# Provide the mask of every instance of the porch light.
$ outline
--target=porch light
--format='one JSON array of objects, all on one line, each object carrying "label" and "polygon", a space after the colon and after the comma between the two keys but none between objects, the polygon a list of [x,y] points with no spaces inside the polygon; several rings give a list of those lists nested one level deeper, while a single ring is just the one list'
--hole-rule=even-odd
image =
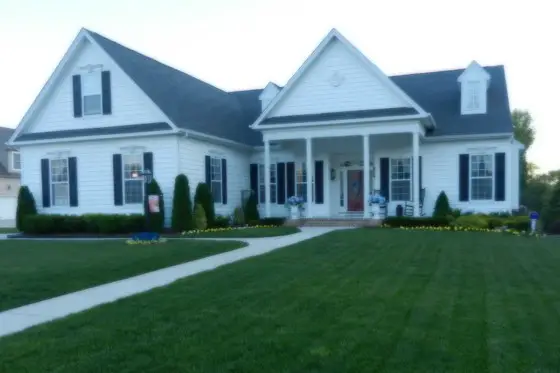
[{"label": "porch light", "polygon": [[331,168],[330,173],[330,180],[332,181],[336,180],[336,170],[333,168]]}]

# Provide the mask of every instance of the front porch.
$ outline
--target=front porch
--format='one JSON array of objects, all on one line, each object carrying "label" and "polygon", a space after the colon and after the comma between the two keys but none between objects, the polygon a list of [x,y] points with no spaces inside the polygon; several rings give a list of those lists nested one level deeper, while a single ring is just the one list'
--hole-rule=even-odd
[{"label": "front porch", "polygon": [[[289,211],[284,204],[290,196],[301,196],[306,201],[302,214],[303,219],[364,221],[373,219],[368,201],[370,194],[378,192],[388,200],[381,216],[396,215],[398,206],[413,216],[421,216],[422,162],[420,155],[420,131],[413,131],[405,133],[392,133],[370,134],[339,137],[310,137],[303,139],[265,140],[264,152],[252,159],[260,166],[258,189],[259,193],[260,211],[262,216],[289,216]],[[270,179],[263,176],[271,175]]]}]

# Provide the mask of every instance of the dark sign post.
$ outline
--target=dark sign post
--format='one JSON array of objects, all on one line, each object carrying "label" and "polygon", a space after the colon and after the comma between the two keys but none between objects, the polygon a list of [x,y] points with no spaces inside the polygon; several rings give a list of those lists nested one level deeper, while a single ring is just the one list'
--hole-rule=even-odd
[{"label": "dark sign post", "polygon": [[534,211],[529,214],[530,221],[530,225],[531,231],[532,232],[534,233],[536,230],[536,226],[538,218],[539,220],[539,216],[538,212]]}]

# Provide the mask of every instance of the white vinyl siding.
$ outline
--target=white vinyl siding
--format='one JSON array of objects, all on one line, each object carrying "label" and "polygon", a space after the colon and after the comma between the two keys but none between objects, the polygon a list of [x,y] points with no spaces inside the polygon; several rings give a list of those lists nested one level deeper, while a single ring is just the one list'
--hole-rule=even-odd
[{"label": "white vinyl siding", "polygon": [[144,182],[143,177],[138,174],[143,170],[143,154],[122,154],[123,168],[123,182],[124,204],[141,204],[144,198]]},{"label": "white vinyl siding", "polygon": [[51,198],[53,206],[69,206],[69,186],[68,163],[68,158],[61,158],[59,159],[50,159],[50,168]]}]

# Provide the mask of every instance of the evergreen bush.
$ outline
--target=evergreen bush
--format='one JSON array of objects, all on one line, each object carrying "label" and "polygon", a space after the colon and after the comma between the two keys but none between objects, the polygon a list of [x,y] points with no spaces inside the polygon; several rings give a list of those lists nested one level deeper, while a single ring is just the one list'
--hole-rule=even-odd
[{"label": "evergreen bush", "polygon": [[34,197],[27,186],[21,186],[19,189],[18,194],[16,214],[16,227],[18,231],[24,231],[24,218],[27,216],[36,215],[37,211]]},{"label": "evergreen bush", "polygon": [[257,197],[256,193],[251,193],[251,194],[246,203],[244,209],[244,214],[245,222],[249,223],[250,222],[258,222],[260,218],[258,210],[258,204]]},{"label": "evergreen bush", "polygon": [[195,224],[195,228],[199,230],[203,230],[207,228],[208,227],[207,222],[206,214],[204,210],[204,208],[201,204],[197,204],[195,205],[194,214]]},{"label": "evergreen bush", "polygon": [[195,193],[194,202],[195,205],[201,205],[205,211],[207,226],[212,227],[214,226],[215,218],[214,202],[209,186],[205,183],[198,183]]},{"label": "evergreen bush", "polygon": [[178,232],[188,231],[194,228],[192,204],[188,179],[186,175],[181,174],[176,177],[175,181],[171,225],[173,231]]},{"label": "evergreen bush", "polygon": [[445,218],[451,215],[452,215],[453,212],[450,206],[448,198],[445,192],[441,191],[436,201],[435,207],[434,208],[433,217],[440,218]]},{"label": "evergreen bush", "polygon": [[155,179],[151,179],[153,180],[147,185],[147,195],[159,195],[159,212],[155,213],[149,213],[148,201],[145,201],[144,206],[144,210],[145,216],[150,215],[147,218],[146,227],[147,232],[157,232],[161,233],[163,231],[165,218],[164,213],[164,206],[163,195],[159,185]]}]

